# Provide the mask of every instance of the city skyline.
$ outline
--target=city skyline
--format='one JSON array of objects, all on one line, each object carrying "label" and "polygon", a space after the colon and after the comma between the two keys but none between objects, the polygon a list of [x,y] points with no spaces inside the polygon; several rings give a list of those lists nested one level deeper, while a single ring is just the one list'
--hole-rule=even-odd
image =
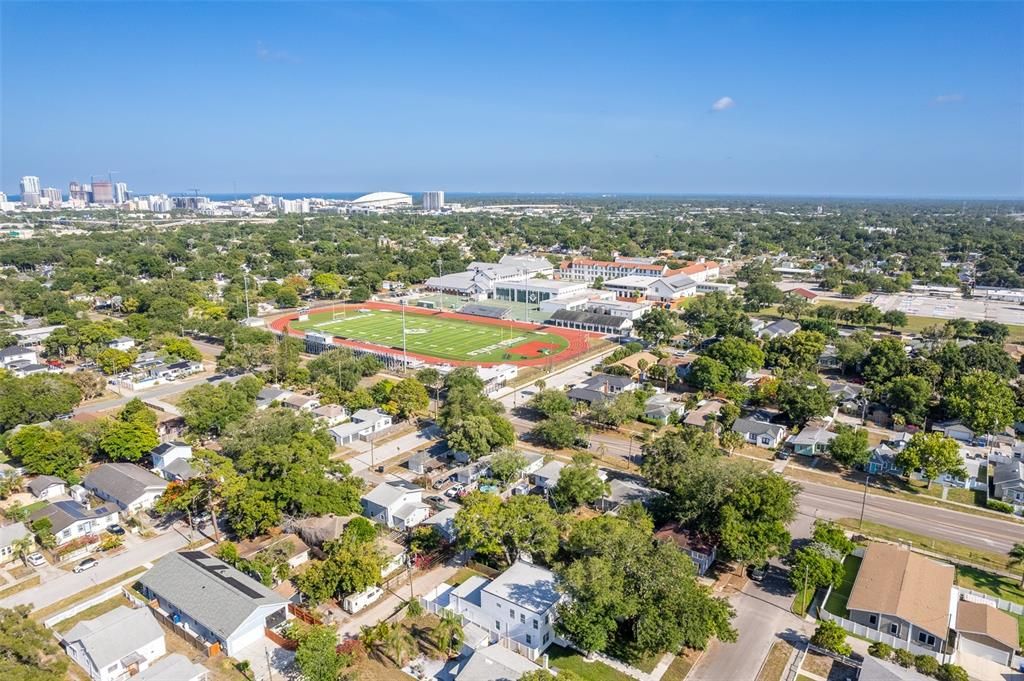
[{"label": "city skyline", "polygon": [[[507,5],[277,4],[249,5],[202,3],[183,13],[179,4],[5,4],[2,8],[4,96],[0,190],[14,196],[24,174],[67,192],[68,183],[118,170],[136,192],[228,194],[345,192],[447,188],[448,192],[879,197],[1016,198],[1024,196],[1024,140],[1019,35],[1024,8],[1011,4],[702,4]],[[74,63],[124,65],[118,78],[65,78],[57,88],[39,88],[38,73],[61,72]],[[162,26],[157,34],[133,29],[141,25]],[[216,30],[230,23],[231,36]]]}]

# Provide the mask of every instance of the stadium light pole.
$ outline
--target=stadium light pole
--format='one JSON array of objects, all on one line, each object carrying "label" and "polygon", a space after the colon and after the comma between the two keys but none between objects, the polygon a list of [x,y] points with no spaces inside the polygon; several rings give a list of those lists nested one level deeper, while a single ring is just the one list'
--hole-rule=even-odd
[{"label": "stadium light pole", "polygon": [[403,374],[407,373],[408,367],[407,345],[406,338],[406,317],[405,313],[406,309],[406,301],[401,299],[402,321],[403,357]]},{"label": "stadium light pole", "polygon": [[[440,308],[442,312],[444,309],[444,295],[443,282],[439,281],[441,297],[440,300]],[[443,261],[440,256],[437,261],[438,271],[438,276],[439,280],[442,278],[442,267]]]}]

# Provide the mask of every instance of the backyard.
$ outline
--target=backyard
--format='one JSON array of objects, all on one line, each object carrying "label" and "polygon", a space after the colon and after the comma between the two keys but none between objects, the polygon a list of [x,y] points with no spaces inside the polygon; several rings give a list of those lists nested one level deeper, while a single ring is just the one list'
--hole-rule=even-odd
[{"label": "backyard", "polygon": [[844,618],[848,618],[849,612],[846,606],[861,563],[861,558],[851,554],[844,559],[844,574],[842,582],[839,587],[833,588],[824,606],[829,613]]}]

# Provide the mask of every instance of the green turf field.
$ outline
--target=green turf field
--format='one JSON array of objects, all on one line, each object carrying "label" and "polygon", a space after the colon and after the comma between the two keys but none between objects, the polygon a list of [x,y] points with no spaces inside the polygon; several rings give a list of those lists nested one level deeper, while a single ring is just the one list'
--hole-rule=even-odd
[{"label": "green turf field", "polygon": [[[560,335],[511,328],[507,326],[444,318],[416,313],[406,313],[406,347],[409,352],[444,359],[462,361],[496,362],[537,357],[537,354],[521,355],[509,349],[534,341],[558,346],[549,349],[548,354],[556,354],[568,347],[568,341]],[[362,312],[357,311],[312,313],[306,321],[291,321],[291,328],[304,331],[313,330],[332,334],[339,337],[398,349],[402,349],[402,315],[400,311],[373,310]]]}]

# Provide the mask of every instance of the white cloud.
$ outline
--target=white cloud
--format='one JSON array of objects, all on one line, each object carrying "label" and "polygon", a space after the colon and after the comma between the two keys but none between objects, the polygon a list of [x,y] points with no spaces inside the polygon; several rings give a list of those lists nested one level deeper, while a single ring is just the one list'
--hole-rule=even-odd
[{"label": "white cloud", "polygon": [[945,104],[958,103],[964,101],[965,97],[961,94],[945,94],[934,97],[932,101],[933,104]]},{"label": "white cloud", "polygon": [[723,111],[734,107],[736,103],[734,99],[728,96],[724,96],[715,101],[711,106],[711,111]]},{"label": "white cloud", "polygon": [[261,61],[268,62],[278,62],[294,64],[300,61],[298,58],[283,50],[273,50],[267,47],[262,41],[257,41],[256,55]]}]

